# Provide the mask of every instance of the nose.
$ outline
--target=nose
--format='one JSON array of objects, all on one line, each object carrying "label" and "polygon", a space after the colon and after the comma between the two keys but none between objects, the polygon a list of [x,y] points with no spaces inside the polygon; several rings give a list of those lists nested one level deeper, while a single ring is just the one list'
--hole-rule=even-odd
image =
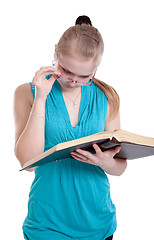
[{"label": "nose", "polygon": [[74,76],[69,77],[68,79],[74,83],[76,84],[78,81],[77,80],[77,76],[74,75]]},{"label": "nose", "polygon": [[72,82],[76,84],[77,82],[78,81],[71,80]]}]

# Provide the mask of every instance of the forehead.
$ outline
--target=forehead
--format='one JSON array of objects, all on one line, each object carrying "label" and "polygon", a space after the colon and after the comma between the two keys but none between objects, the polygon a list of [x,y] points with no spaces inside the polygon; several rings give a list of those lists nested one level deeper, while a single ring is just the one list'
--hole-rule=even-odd
[{"label": "forehead", "polygon": [[63,66],[62,67],[74,74],[77,75],[88,75],[93,74],[96,70],[96,66],[95,66],[93,58],[89,59],[86,60],[81,58],[78,56],[61,55],[58,58],[59,63]]}]

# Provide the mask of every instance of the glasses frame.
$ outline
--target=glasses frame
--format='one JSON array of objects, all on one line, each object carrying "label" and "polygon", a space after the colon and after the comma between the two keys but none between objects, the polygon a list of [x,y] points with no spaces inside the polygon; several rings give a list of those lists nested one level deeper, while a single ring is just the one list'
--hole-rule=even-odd
[{"label": "glasses frame", "polygon": [[[83,83],[76,81],[75,81],[72,79],[71,79],[65,78],[67,79],[60,77],[62,76],[58,76],[57,79],[58,80],[65,82],[71,82],[78,85],[83,86],[88,86],[92,85],[93,80],[96,73],[96,70],[92,75],[92,77],[87,81],[90,83],[86,84],[88,83]],[[63,67],[58,60],[60,67],[62,67],[63,69]],[[57,65],[58,67],[58,64]]]},{"label": "glasses frame", "polygon": [[86,86],[90,86],[92,84],[95,74],[94,75],[93,73],[92,78],[89,79],[88,82],[90,81],[90,83],[86,84],[88,83],[80,83],[80,82],[68,79],[65,79],[58,76],[57,79],[58,80],[65,82],[71,82],[78,85],[83,86],[83,85]]}]

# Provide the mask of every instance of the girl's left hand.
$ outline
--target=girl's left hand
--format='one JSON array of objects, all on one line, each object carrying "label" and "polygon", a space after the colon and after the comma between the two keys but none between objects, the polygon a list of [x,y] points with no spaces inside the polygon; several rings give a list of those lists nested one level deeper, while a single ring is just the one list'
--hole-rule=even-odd
[{"label": "girl's left hand", "polygon": [[75,150],[77,151],[71,152],[72,157],[75,158],[75,159],[86,163],[95,165],[101,167],[105,172],[108,169],[112,168],[114,163],[114,156],[120,151],[121,147],[119,146],[115,147],[114,149],[108,150],[104,152],[102,152],[102,151],[97,144],[93,144],[93,147],[95,151],[95,154],[93,154],[89,152],[84,150],[79,149]]}]

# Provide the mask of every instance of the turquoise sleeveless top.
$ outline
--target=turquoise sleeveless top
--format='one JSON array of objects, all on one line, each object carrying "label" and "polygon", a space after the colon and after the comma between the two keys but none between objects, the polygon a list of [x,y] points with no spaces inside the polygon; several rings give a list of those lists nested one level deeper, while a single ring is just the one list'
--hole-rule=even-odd
[{"label": "turquoise sleeveless top", "polygon": [[[30,190],[27,216],[23,224],[23,231],[25,239],[32,240],[68,240],[72,239],[93,240],[104,240],[115,232],[116,228],[116,209],[110,197],[110,185],[106,174],[100,167],[78,161],[72,158],[68,158],[39,166],[35,171],[35,177]],[[72,127],[62,93],[61,88],[57,80],[56,80],[47,98],[45,108],[45,151],[59,143],[68,141],[104,131],[107,109],[107,98],[98,87],[93,84],[90,86],[82,86],[82,93],[79,112],[79,119],[77,127]],[[30,83],[34,98],[35,96],[35,87]]]}]

